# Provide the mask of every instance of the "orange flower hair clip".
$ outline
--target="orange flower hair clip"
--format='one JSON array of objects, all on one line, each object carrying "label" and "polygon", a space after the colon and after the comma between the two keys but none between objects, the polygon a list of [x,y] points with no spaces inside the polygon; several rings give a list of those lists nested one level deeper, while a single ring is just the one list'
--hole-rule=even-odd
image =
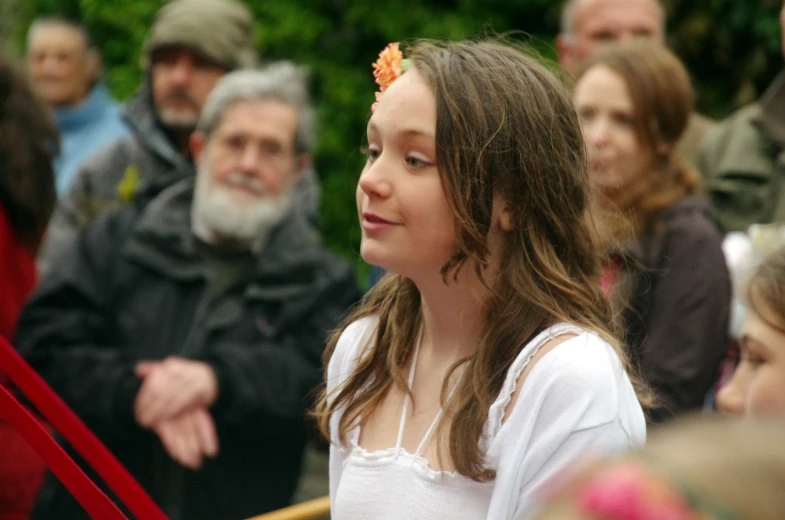
[{"label": "orange flower hair clip", "polygon": [[380,97],[383,92],[398,78],[403,74],[410,64],[410,61],[403,58],[403,54],[399,48],[399,43],[389,43],[379,54],[377,61],[373,64],[374,68],[373,74],[376,82],[379,86],[379,92],[375,93],[375,101],[372,106],[372,112],[374,111]]}]

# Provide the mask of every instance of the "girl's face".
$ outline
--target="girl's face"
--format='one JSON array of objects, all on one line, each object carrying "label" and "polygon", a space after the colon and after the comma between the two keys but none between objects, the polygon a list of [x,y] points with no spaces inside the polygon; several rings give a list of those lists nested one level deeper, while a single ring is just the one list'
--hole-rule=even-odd
[{"label": "girl's face", "polygon": [[410,278],[416,278],[418,273],[437,273],[449,259],[455,247],[455,219],[445,197],[436,163],[435,133],[436,129],[436,101],[430,88],[415,69],[410,69],[392,84],[381,97],[367,127],[368,159],[360,177],[356,192],[357,205],[362,232],[361,255],[365,261]]},{"label": "girl's face", "polygon": [[625,194],[637,193],[650,174],[653,166],[654,153],[641,142],[635,127],[636,117],[633,103],[626,84],[621,76],[604,65],[597,65],[586,71],[575,86],[574,99],[589,157],[591,180],[607,195],[614,199]]},{"label": "girl's face", "polygon": [[785,416],[785,332],[771,325],[758,314],[749,309],[742,328],[740,345],[741,355],[739,364],[727,385],[720,390],[717,397],[717,405],[723,413],[736,416],[744,415],[763,416]]}]

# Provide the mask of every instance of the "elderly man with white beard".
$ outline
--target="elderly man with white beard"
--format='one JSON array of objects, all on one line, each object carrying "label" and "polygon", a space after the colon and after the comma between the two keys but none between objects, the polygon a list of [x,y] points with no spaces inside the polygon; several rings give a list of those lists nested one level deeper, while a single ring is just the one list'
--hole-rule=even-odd
[{"label": "elderly man with white beard", "polygon": [[[292,200],[293,189],[311,161],[314,122],[303,71],[290,63],[278,63],[260,71],[233,72],[223,77],[207,99],[190,144],[198,175],[179,181],[148,200],[103,216],[88,226],[39,286],[20,316],[16,343],[20,352],[127,467],[171,519],[240,519],[289,505],[298,480],[307,433],[305,417],[321,379],[320,360],[327,334],[360,296],[352,269],[320,246],[304,213]],[[41,493],[34,518],[88,518],[62,485],[49,476]]]}]

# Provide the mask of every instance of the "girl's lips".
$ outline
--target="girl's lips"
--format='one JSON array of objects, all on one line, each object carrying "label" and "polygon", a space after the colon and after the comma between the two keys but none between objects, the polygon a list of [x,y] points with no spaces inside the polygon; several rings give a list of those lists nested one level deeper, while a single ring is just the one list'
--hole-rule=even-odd
[{"label": "girl's lips", "polygon": [[379,231],[390,227],[399,225],[398,223],[392,222],[377,215],[369,212],[364,212],[362,215],[361,226],[364,231],[371,232]]},{"label": "girl's lips", "polygon": [[374,223],[379,223],[390,224],[394,225],[395,223],[388,220],[380,216],[370,212],[364,212],[362,215],[364,220],[367,220]]}]

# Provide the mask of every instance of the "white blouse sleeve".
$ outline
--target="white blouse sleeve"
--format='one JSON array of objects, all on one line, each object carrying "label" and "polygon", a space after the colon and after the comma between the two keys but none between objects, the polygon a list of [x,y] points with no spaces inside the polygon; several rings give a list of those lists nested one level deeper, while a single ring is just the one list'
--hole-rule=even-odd
[{"label": "white blouse sleeve", "polygon": [[522,520],[531,518],[543,497],[564,472],[589,456],[623,451],[645,442],[645,421],[634,391],[613,350],[606,342],[591,334],[582,334],[559,345],[540,359],[526,378],[513,408],[497,435],[491,442],[489,451],[497,461],[497,477],[488,518]]}]

